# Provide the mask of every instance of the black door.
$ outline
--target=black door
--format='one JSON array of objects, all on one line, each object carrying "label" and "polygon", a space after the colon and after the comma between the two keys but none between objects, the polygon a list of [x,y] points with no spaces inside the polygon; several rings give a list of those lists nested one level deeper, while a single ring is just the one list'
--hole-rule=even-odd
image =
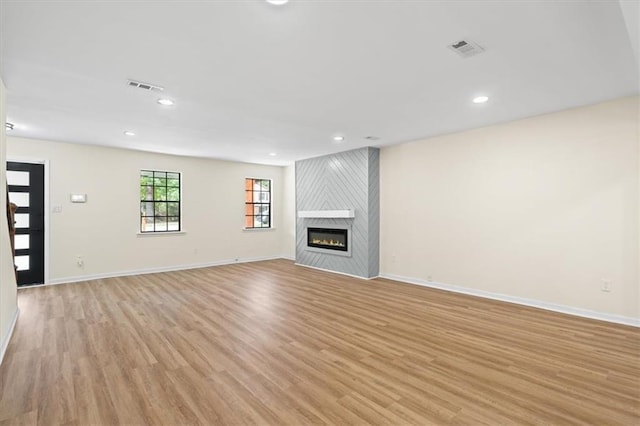
[{"label": "black door", "polygon": [[17,267],[17,278],[18,286],[40,284],[44,283],[44,186],[44,164],[7,162],[7,181],[9,193],[9,201],[15,203],[17,207],[15,218],[16,226],[15,245],[16,253],[14,262]]}]

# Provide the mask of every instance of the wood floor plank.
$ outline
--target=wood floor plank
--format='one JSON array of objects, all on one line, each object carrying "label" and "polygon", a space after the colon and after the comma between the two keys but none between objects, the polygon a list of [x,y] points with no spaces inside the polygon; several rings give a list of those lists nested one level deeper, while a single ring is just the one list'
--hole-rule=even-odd
[{"label": "wood floor plank", "polygon": [[278,260],[127,277],[19,290],[18,300],[21,312],[0,371],[0,424],[81,425],[145,424],[260,425],[344,424],[436,425],[557,424],[640,425],[640,329],[379,279],[368,281],[295,266],[291,261]]},{"label": "wood floor plank", "polygon": [[[99,363],[97,357],[79,357],[74,360],[73,383],[75,400],[74,402],[76,414],[75,419],[79,424],[118,424],[118,419],[117,412],[111,398],[104,376],[104,372]],[[39,386],[51,392],[48,383],[40,383]],[[45,424],[48,419],[38,418],[38,423]]]}]

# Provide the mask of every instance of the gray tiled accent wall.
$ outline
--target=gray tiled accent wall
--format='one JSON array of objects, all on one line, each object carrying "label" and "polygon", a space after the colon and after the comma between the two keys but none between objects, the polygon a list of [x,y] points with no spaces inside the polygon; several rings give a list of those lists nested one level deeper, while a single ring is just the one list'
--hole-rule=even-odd
[{"label": "gray tiled accent wall", "polygon": [[[354,275],[367,278],[379,275],[379,158],[380,152],[378,148],[367,147],[359,149],[296,162],[296,263]],[[306,251],[306,227],[311,226],[330,226],[333,225],[351,226],[351,257]],[[297,210],[344,210],[353,208],[356,217],[349,219],[297,218]]]}]

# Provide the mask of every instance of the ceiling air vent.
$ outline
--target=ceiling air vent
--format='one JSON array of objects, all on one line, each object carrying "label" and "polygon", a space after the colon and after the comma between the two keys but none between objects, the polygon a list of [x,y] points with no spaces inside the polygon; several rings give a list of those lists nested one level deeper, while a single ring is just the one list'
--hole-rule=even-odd
[{"label": "ceiling air vent", "polygon": [[160,92],[164,90],[164,88],[160,86],[148,83],[146,83],[134,80],[127,80],[127,85],[131,87],[137,88],[149,91],[153,91]]},{"label": "ceiling air vent", "polygon": [[448,48],[458,53],[461,57],[466,58],[476,55],[484,51],[484,49],[476,43],[471,41],[467,39],[468,40],[461,40],[449,45],[448,44]]}]

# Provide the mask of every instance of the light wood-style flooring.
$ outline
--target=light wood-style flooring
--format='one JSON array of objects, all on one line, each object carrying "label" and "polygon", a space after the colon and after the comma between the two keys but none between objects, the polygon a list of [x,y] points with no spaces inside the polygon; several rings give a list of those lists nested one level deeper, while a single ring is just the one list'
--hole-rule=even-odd
[{"label": "light wood-style flooring", "polygon": [[261,425],[348,424],[439,424],[549,424],[640,425],[640,329],[628,327],[379,279],[367,281],[295,266],[291,261],[278,260],[19,290],[20,317],[0,371],[0,425],[9,424],[167,424],[256,424]]}]

